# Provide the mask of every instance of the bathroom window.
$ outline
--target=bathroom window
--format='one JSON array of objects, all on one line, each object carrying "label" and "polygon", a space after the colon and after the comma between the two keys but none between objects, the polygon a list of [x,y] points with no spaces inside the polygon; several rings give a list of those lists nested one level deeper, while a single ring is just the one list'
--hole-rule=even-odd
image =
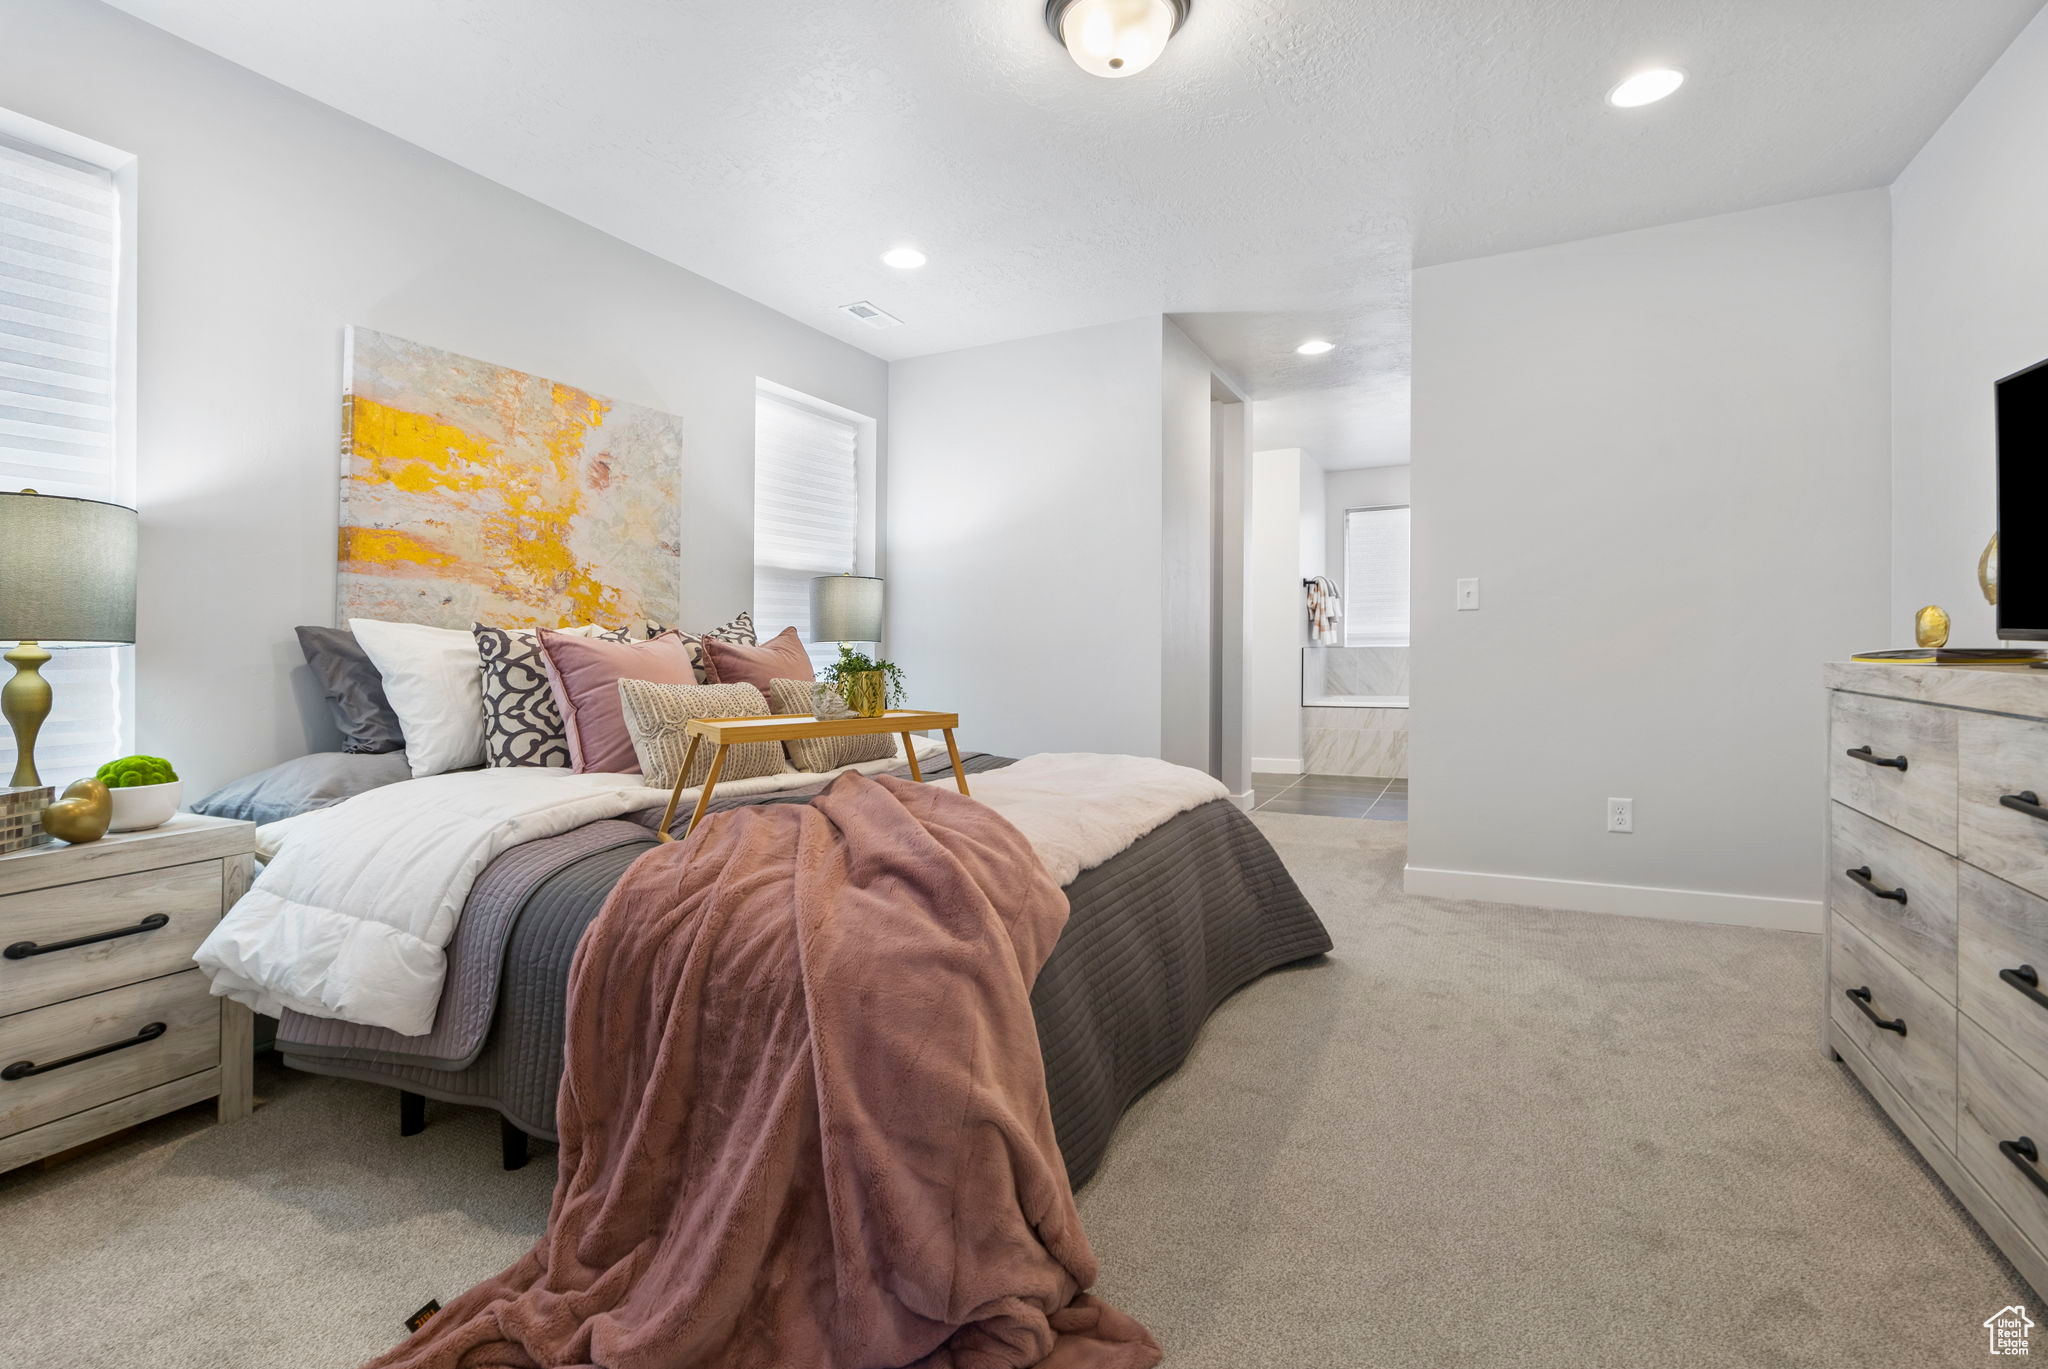
[{"label": "bathroom window", "polygon": [[1410,636],[1410,508],[1403,506],[1347,510],[1345,521],[1344,552],[1344,635],[1346,647],[1409,646]]}]

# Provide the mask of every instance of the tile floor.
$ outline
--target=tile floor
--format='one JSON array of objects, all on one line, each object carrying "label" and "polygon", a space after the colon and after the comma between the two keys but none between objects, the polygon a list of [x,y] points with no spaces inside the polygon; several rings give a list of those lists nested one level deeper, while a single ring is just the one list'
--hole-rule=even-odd
[{"label": "tile floor", "polygon": [[1254,809],[1271,812],[1406,822],[1408,815],[1408,780],[1330,775],[1289,775],[1254,773]]}]

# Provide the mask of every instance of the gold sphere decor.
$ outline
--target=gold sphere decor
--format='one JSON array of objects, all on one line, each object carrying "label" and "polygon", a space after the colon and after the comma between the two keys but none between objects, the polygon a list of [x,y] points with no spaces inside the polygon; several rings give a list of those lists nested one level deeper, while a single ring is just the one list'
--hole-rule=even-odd
[{"label": "gold sphere decor", "polygon": [[1981,556],[1978,565],[1978,582],[1987,603],[1994,606],[1998,605],[1999,587],[1999,535],[1994,533]]},{"label": "gold sphere decor", "polygon": [[1950,638],[1951,620],[1946,611],[1939,606],[1929,605],[1919,610],[1915,618],[1916,642],[1920,647],[1933,649],[1945,646]]},{"label": "gold sphere decor", "polygon": [[42,810],[41,820],[44,830],[57,839],[73,844],[84,844],[100,839],[107,832],[112,816],[112,797],[107,785],[95,778],[86,778],[74,782],[65,789],[59,801]]}]

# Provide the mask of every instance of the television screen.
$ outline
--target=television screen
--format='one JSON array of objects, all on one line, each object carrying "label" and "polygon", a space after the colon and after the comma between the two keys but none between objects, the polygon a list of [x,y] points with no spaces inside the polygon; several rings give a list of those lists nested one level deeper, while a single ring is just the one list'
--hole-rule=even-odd
[{"label": "television screen", "polygon": [[1999,573],[1998,636],[2003,639],[2048,640],[2048,361],[1999,382],[1997,392]]}]

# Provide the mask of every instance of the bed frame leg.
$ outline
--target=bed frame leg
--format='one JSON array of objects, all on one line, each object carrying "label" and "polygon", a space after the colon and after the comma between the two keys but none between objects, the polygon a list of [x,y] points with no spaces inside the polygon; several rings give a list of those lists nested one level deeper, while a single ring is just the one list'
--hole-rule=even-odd
[{"label": "bed frame leg", "polygon": [[425,1099],[423,1095],[407,1091],[399,1091],[400,1136],[412,1136],[421,1133],[425,1127]]},{"label": "bed frame leg", "polygon": [[503,1169],[507,1171],[515,1171],[525,1166],[529,1159],[529,1136],[508,1119],[500,1115],[501,1153]]}]

